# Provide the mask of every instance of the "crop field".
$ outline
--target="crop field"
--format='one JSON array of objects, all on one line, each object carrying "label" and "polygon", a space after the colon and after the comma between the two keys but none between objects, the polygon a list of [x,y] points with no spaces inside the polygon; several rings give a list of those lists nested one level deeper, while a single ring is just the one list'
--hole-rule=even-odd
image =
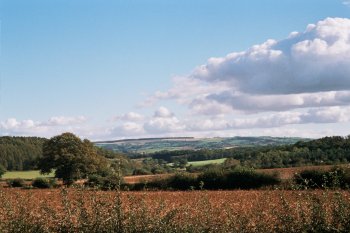
[{"label": "crop field", "polygon": [[326,231],[330,232],[348,232],[350,224],[350,197],[348,191],[283,191],[279,190],[265,191],[198,191],[176,192],[161,191],[155,192],[132,192],[100,191],[77,189],[28,190],[14,189],[0,189],[0,232],[325,232],[325,229],[336,229],[340,231]]}]

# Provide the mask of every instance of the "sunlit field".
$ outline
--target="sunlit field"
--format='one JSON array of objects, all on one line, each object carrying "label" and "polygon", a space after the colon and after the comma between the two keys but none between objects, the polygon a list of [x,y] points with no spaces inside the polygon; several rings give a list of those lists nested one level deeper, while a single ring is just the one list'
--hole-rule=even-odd
[{"label": "sunlit field", "polygon": [[46,178],[54,177],[54,172],[51,173],[46,175],[41,174],[40,171],[36,170],[32,170],[34,171],[9,171],[4,174],[2,178],[5,179],[14,179],[18,178],[25,179],[34,179],[38,177],[48,177]]},{"label": "sunlit field", "polygon": [[0,189],[1,202],[0,207],[0,232],[329,232],[336,227],[338,230],[333,232],[348,232],[350,224],[350,200],[348,191],[283,191],[279,190],[263,191],[201,191],[169,192],[165,191],[153,192],[133,192],[99,191],[72,189],[32,190],[10,189]]}]

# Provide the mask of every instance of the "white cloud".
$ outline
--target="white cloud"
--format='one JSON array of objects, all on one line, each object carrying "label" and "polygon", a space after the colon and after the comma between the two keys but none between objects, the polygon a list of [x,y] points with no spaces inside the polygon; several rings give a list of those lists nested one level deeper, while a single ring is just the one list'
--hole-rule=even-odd
[{"label": "white cloud", "polygon": [[83,116],[74,117],[58,116],[54,116],[56,117],[52,117],[46,122],[42,123],[43,125],[56,126],[72,125],[76,124],[80,124],[86,122],[86,118]]},{"label": "white cloud", "polygon": [[285,39],[278,41],[270,39],[259,45],[255,45],[245,51],[231,53],[224,57],[208,59],[207,64],[199,66],[189,75],[175,78],[173,87],[164,93],[159,91],[147,99],[148,103],[154,103],[158,100],[175,99],[178,103],[186,105],[194,113],[208,115],[228,114],[232,111],[253,112],[283,111],[303,108],[333,106],[345,106],[350,104],[350,19],[342,18],[328,18],[315,24],[309,24],[304,32],[293,32]]},{"label": "white cloud", "polygon": [[170,118],[174,116],[174,115],[171,111],[166,108],[162,106],[160,107],[155,111],[154,116],[156,118]]},{"label": "white cloud", "polygon": [[132,136],[136,136],[143,135],[144,133],[143,125],[141,124],[136,123],[132,122],[127,122],[113,128],[109,134],[110,136],[115,137],[121,137]]},{"label": "white cloud", "polygon": [[156,117],[150,120],[144,124],[144,128],[148,133],[155,134],[165,133],[174,132],[181,132],[186,129],[185,128],[185,124],[181,123],[179,119],[173,116],[174,117],[169,117],[165,118],[161,117]]},{"label": "white cloud", "polygon": [[9,130],[9,131],[13,130],[22,129],[29,129],[37,126],[41,124],[37,122],[35,122],[32,120],[28,120],[18,121],[18,120],[14,118],[10,118],[4,121],[0,122],[0,128],[4,130]]},{"label": "white cloud", "polygon": [[74,131],[79,133],[83,135],[83,127],[80,127],[80,125],[86,122],[86,118],[82,116],[74,117],[70,117],[60,116],[58,117],[52,117],[45,121],[35,121],[30,119],[24,120],[18,120],[14,118],[10,118],[0,122],[0,135],[30,136],[34,136],[50,137],[54,135],[68,131]]},{"label": "white cloud", "polygon": [[213,130],[220,131],[224,130],[241,129],[271,128],[280,127],[288,125],[304,124],[308,124],[312,123],[316,124],[323,123],[331,123],[350,122],[350,107],[345,108],[336,107],[324,108],[310,109],[306,112],[292,111],[273,113],[255,116],[247,118],[248,117],[240,117],[230,120],[218,118],[206,119],[191,121],[187,122],[187,130],[192,131],[204,131]]},{"label": "white cloud", "polygon": [[220,82],[212,83],[203,82],[202,80],[185,77],[179,77],[179,76],[172,79],[173,83],[173,87],[166,91],[158,91],[153,95],[148,97],[144,102],[139,105],[143,107],[148,107],[153,105],[160,100],[175,99],[178,103],[183,104],[189,104],[195,98],[205,97],[209,94],[214,93],[219,93],[230,89],[224,85],[225,84]]},{"label": "white cloud", "polygon": [[[50,137],[67,131],[75,133],[83,138],[98,139],[109,139],[135,137],[134,138],[154,136],[222,136],[243,135],[252,135],[262,135],[261,132],[271,132],[264,135],[285,136],[285,134],[278,135],[278,132],[287,132],[276,130],[279,128],[288,128],[289,133],[299,125],[345,123],[350,123],[350,107],[326,107],[305,109],[301,111],[297,110],[280,112],[272,112],[260,114],[253,114],[248,117],[243,115],[238,116],[228,115],[230,116],[203,117],[199,116],[186,118],[178,118],[168,109],[163,107],[156,110],[152,116],[146,117],[141,121],[131,122],[118,122],[114,127],[106,126],[102,126],[98,127],[87,124],[82,125],[78,120],[75,124],[68,125],[58,124],[47,124],[49,120],[44,122],[29,120],[19,120],[12,118],[0,122],[0,129],[1,135],[22,135],[27,136],[31,135]],[[299,133],[302,131],[294,131]],[[290,135],[298,136],[293,134]]]},{"label": "white cloud", "polygon": [[228,54],[226,57],[209,59],[207,64],[198,67],[188,78],[203,80],[210,83],[218,81],[222,81],[231,87],[232,90],[250,94],[288,94],[305,93],[327,91],[346,90],[350,90],[350,79],[348,75],[350,72],[350,20],[339,18],[328,18],[323,21],[319,21],[316,25],[309,25],[304,33],[294,33],[286,39],[279,41],[269,40],[262,44],[253,46],[249,50],[242,52]]},{"label": "white cloud", "polygon": [[140,114],[133,112],[128,112],[128,113],[118,116],[114,117],[113,120],[118,121],[118,120],[125,121],[133,121],[131,122],[138,121],[142,121],[144,118],[144,116]]},{"label": "white cloud", "polygon": [[[224,104],[231,107],[232,109],[247,112],[283,111],[288,110],[299,108],[319,107],[332,106],[349,105],[350,101],[350,91],[334,91],[324,92],[310,93],[278,95],[253,95],[236,93],[227,91],[219,94],[214,94],[207,96],[205,100],[202,100],[203,103],[210,102],[214,99],[217,103],[217,105]],[[192,101],[196,103],[196,100]]]},{"label": "white cloud", "polygon": [[344,1],[341,3],[346,6],[350,6],[350,1],[348,0]]},{"label": "white cloud", "polygon": [[182,122],[181,124],[180,120],[174,115],[175,114],[165,107],[161,106],[154,112],[153,116],[144,123],[144,128],[147,133],[152,134],[169,133],[176,132],[180,132],[184,130],[185,126]]},{"label": "white cloud", "polygon": [[216,115],[214,116],[227,114],[232,112],[232,108],[228,105],[215,100],[215,98],[210,99],[208,98],[195,98],[189,105],[190,108],[194,114],[199,115]]}]

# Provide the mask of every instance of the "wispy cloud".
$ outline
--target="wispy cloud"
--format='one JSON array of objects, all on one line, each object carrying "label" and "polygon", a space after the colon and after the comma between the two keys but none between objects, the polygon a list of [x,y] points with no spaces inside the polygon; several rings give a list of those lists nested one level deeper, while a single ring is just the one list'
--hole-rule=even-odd
[{"label": "wispy cloud", "polygon": [[350,6],[350,1],[348,0],[346,0],[342,2],[343,5]]}]

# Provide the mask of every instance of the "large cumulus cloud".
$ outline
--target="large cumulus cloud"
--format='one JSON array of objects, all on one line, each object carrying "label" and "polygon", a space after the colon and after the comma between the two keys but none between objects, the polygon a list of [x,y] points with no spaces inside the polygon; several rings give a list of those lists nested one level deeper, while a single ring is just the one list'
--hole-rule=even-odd
[{"label": "large cumulus cloud", "polygon": [[234,90],[245,93],[256,94],[282,94],[305,93],[325,91],[346,90],[350,90],[350,20],[341,18],[328,18],[315,24],[308,25],[306,31],[300,33],[294,32],[287,38],[281,41],[269,40],[262,44],[253,46],[246,51],[242,52],[228,54],[226,57],[209,59],[208,63],[197,68],[191,76],[197,79],[204,80],[208,82],[224,81]]},{"label": "large cumulus cloud", "polygon": [[147,100],[175,99],[180,103],[187,105],[194,112],[210,115],[220,114],[228,112],[227,106],[232,110],[247,112],[283,111],[303,108],[348,105],[350,101],[350,19],[342,18],[328,18],[313,24],[309,24],[303,32],[292,32],[287,38],[278,41],[270,39],[261,44],[253,46],[245,51],[231,53],[224,57],[210,58],[206,64],[197,67],[190,75],[175,79],[173,88],[164,92],[158,92]]}]

